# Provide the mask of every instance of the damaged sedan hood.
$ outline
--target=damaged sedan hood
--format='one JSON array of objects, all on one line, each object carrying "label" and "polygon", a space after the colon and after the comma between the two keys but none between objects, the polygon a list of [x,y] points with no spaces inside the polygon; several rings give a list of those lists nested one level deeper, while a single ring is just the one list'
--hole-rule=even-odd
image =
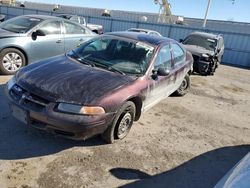
[{"label": "damaged sedan hood", "polygon": [[193,54],[194,55],[201,56],[202,54],[206,54],[213,55],[214,53],[214,51],[208,50],[202,47],[195,45],[183,45],[185,48],[187,50]]},{"label": "damaged sedan hood", "polygon": [[134,79],[128,76],[117,73],[112,72],[97,68],[94,68],[77,62],[70,58],[66,56],[62,55],[42,61],[41,62],[32,64],[20,70],[16,75],[17,84],[19,85],[28,91],[34,94],[53,102],[62,102],[78,104],[94,104],[99,99],[103,96],[113,92],[117,89],[133,81]]}]

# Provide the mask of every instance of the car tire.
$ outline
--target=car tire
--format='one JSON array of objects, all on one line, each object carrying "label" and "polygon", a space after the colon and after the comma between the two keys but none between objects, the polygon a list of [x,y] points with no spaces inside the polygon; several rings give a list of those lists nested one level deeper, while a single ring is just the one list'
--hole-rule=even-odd
[{"label": "car tire", "polygon": [[26,59],[24,55],[20,50],[13,48],[5,48],[7,49],[3,49],[0,53],[0,72],[5,75],[10,75],[14,74],[22,67],[26,64]]},{"label": "car tire", "polygon": [[114,119],[112,123],[106,130],[102,135],[102,138],[109,144],[113,143],[116,140],[120,140],[126,137],[128,134],[131,128],[134,121],[136,108],[134,103],[130,101],[126,101],[128,102],[124,103],[118,112]]},{"label": "car tire", "polygon": [[183,96],[187,94],[189,92],[191,84],[190,77],[188,73],[184,78],[182,82],[180,87],[174,92],[174,95],[179,96]]}]

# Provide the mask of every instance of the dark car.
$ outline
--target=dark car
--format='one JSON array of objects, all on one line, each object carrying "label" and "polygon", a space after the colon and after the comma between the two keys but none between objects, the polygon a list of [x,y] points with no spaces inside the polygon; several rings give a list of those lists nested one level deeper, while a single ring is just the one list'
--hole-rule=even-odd
[{"label": "dark car", "polygon": [[[249,188],[250,186],[250,153],[249,153],[242,159],[229,171],[227,173],[214,187],[215,188]],[[225,160],[227,160],[226,158]]]},{"label": "dark car", "polygon": [[190,81],[189,76],[192,71],[193,58],[190,53],[185,50],[175,41],[171,39],[160,37],[154,37],[144,34],[129,32],[117,32],[115,33],[105,34],[85,42],[78,48],[73,50],[65,55],[59,56],[30,65],[19,70],[13,78],[8,82],[6,91],[11,103],[11,107],[13,116],[25,123],[40,129],[48,130],[61,135],[75,139],[85,139],[98,134],[102,134],[104,139],[111,144],[115,139],[122,139],[127,135],[134,121],[139,120],[142,112],[148,109],[173,93],[181,96],[186,94],[190,87]]},{"label": "dark car", "polygon": [[221,35],[217,35],[208,33],[200,32],[195,32],[186,37],[186,39],[182,40],[182,42],[185,48],[192,53],[194,60],[194,72],[196,72],[203,75],[213,75],[215,71],[222,59],[224,51],[224,43],[223,38]]},{"label": "dark car", "polygon": [[79,44],[88,39],[92,38],[96,35],[87,28],[79,24],[64,19],[51,16],[43,15],[26,15],[20,16],[5,21],[0,24],[0,72],[3,74],[13,74],[22,67],[28,64],[38,61],[42,59],[51,57],[65,53],[65,52],[74,48]]}]

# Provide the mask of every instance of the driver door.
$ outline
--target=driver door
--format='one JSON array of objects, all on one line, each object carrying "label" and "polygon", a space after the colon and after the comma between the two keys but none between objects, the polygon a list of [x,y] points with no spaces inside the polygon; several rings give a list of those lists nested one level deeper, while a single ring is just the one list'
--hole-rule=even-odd
[{"label": "driver door", "polygon": [[40,30],[46,35],[44,36],[37,36],[36,40],[32,40],[31,46],[33,47],[31,49],[32,53],[32,62],[58,55],[63,54],[64,52],[64,41],[63,36],[61,30],[61,22],[59,21],[52,21],[44,23],[36,30]]},{"label": "driver door", "polygon": [[[148,84],[146,92],[145,97],[143,108],[143,110],[147,110],[156,104],[163,99],[169,96],[172,92],[174,88],[175,75],[173,67],[173,63],[172,58],[170,51],[170,46],[169,44],[162,46],[158,53],[153,66],[152,69],[153,74],[149,76]],[[167,76],[160,76],[156,75],[156,73],[159,68],[162,68],[169,73]]]}]

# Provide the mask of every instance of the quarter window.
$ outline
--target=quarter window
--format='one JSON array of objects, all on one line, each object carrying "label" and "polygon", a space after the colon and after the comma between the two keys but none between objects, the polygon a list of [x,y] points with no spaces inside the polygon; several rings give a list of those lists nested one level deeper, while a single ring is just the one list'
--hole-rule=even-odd
[{"label": "quarter window", "polygon": [[54,22],[50,22],[43,24],[45,25],[40,26],[42,27],[39,29],[43,31],[45,35],[60,34],[61,34],[61,27],[60,22],[56,21],[52,21]]},{"label": "quarter window", "polygon": [[171,58],[170,47],[171,46],[167,45],[163,47],[162,47],[159,52],[156,59],[155,65],[155,69],[157,69],[161,67],[165,69],[169,69],[167,70],[171,69]]},{"label": "quarter window", "polygon": [[84,34],[86,33],[85,29],[76,24],[75,24],[68,22],[64,22],[66,33],[67,34]]},{"label": "quarter window", "polygon": [[185,56],[184,53],[183,49],[177,44],[173,44],[171,45],[172,47],[172,51],[175,65],[178,64],[179,64],[183,63],[184,57]]}]

